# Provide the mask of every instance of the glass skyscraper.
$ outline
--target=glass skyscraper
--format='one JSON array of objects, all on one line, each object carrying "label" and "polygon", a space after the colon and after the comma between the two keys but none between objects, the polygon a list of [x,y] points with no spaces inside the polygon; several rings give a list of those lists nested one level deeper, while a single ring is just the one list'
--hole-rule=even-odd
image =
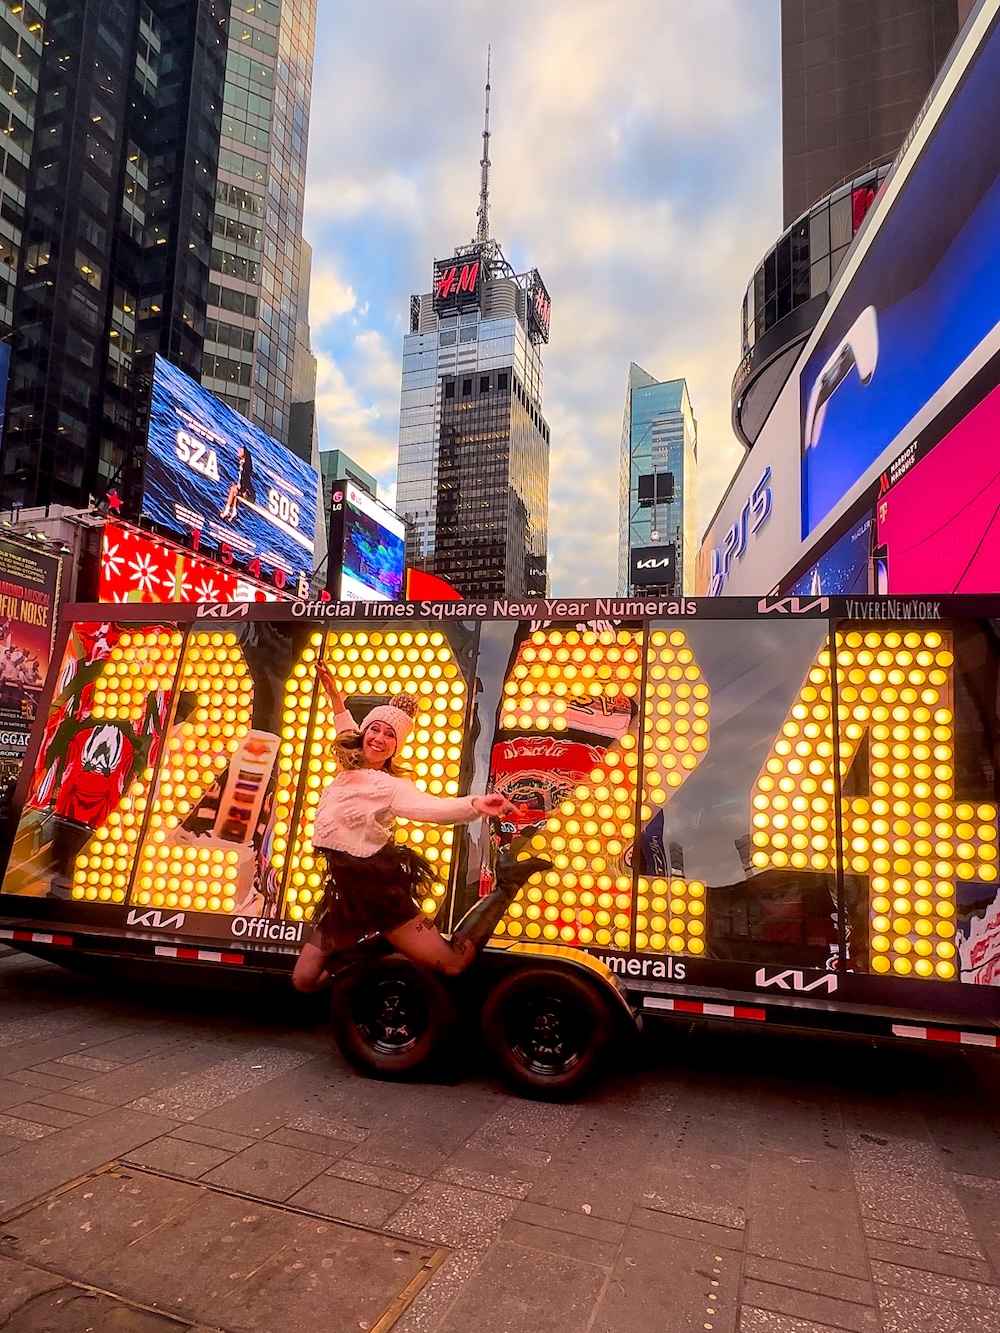
[{"label": "glass skyscraper", "polygon": [[83,506],[115,485],[128,501],[139,479],[151,356],[158,352],[284,442],[288,435],[301,248],[301,218],[315,17],[314,0],[247,0],[231,7],[226,0],[39,0],[34,6],[3,9],[4,48],[0,58],[12,88],[0,210],[1,255],[11,272],[0,314],[13,348],[0,474],[0,504]]},{"label": "glass skyscraper", "polygon": [[622,432],[620,462],[618,594],[625,596],[658,593],[669,595],[693,594],[695,587],[695,562],[697,549],[696,484],[697,454],[697,428],[685,379],[658,381],[633,362],[630,367]]},{"label": "glass skyscraper", "polygon": [[547,591],[549,428],[542,414],[542,345],[548,341],[549,297],[537,271],[516,275],[488,229],[488,87],[478,234],[471,244],[457,248],[450,259],[435,261],[433,291],[410,298],[410,331],[404,338],[396,510],[408,523],[407,564],[444,578],[467,597],[510,597],[544,595]]}]

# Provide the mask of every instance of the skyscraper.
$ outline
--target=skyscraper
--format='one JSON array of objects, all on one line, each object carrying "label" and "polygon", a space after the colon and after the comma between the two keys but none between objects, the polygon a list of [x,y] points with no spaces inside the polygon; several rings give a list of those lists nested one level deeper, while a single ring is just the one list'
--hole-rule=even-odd
[{"label": "skyscraper", "polygon": [[974,0],[812,0],[781,0],[782,122],[784,218],[786,226],[835,187],[896,154]]},{"label": "skyscraper", "polygon": [[7,322],[13,349],[0,478],[0,503],[85,505],[114,483],[127,497],[139,474],[150,359],[159,352],[282,441],[287,439],[301,241],[301,215],[314,26],[313,0],[258,0],[232,8],[221,0],[40,0],[35,9],[1,18],[26,70],[14,77],[17,111],[2,182],[7,261],[17,274],[0,318]]},{"label": "skyscraper", "polygon": [[547,549],[549,428],[542,414],[542,347],[549,337],[549,297],[537,270],[516,275],[489,229],[489,82],[487,78],[480,199],[475,240],[456,248],[451,258],[434,261],[432,292],[410,298],[410,331],[404,338],[396,510],[408,520],[407,564],[444,578],[468,597],[544,595],[547,590]]},{"label": "skyscraper", "polygon": [[697,547],[696,502],[697,430],[685,379],[659,381],[632,362],[629,372],[620,453],[619,591],[624,596],[656,591],[668,595],[694,592]]}]

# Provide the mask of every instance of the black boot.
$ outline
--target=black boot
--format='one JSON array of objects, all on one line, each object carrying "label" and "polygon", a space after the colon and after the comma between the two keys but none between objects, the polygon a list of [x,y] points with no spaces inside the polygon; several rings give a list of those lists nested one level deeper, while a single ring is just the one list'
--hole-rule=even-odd
[{"label": "black boot", "polygon": [[531,857],[518,861],[508,848],[498,854],[495,865],[496,887],[473,906],[461,921],[453,937],[453,942],[463,939],[469,939],[478,951],[485,947],[503,916],[521,888],[536,874],[551,868],[553,864],[545,858]]}]

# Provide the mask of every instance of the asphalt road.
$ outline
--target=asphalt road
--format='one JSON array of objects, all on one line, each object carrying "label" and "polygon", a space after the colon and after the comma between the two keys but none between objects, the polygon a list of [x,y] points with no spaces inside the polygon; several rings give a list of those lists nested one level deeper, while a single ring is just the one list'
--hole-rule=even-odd
[{"label": "asphalt road", "polygon": [[445,1083],[381,1084],[357,1076],[332,1048],[324,1023],[286,998],[135,986],[79,977],[17,954],[0,955],[0,1328],[6,1333],[206,1333],[346,1333],[649,1333],[826,1333],[829,1329],[898,1333],[1000,1333],[1000,1057],[984,1051],[859,1041],[695,1024],[649,1031],[632,1062],[575,1105],[551,1106],[518,1100],[471,1057]]}]

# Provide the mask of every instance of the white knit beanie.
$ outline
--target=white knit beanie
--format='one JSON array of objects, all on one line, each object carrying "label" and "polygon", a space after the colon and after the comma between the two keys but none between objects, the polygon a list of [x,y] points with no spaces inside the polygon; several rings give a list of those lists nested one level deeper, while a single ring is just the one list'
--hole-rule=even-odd
[{"label": "white knit beanie", "polygon": [[414,716],[418,707],[417,695],[400,693],[392,696],[392,702],[378,705],[365,716],[360,729],[362,735],[370,724],[377,721],[384,723],[392,728],[396,738],[397,749],[401,749],[412,732],[414,725]]}]

